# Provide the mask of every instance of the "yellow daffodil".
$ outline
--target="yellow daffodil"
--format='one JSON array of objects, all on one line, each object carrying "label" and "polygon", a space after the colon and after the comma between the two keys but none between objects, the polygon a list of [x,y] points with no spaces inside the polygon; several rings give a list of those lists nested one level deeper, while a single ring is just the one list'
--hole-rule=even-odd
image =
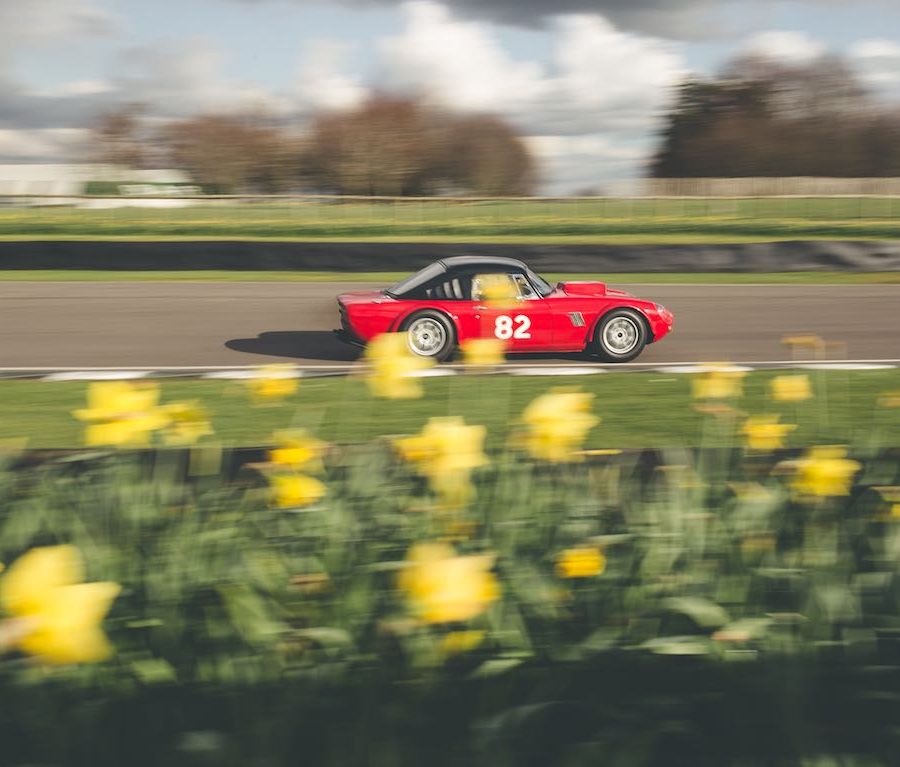
[{"label": "yellow daffodil", "polygon": [[296,367],[290,364],[276,363],[260,367],[253,377],[247,380],[247,384],[253,399],[258,402],[276,402],[294,394],[299,389],[299,382]]},{"label": "yellow daffodil", "polygon": [[559,577],[572,579],[593,577],[602,574],[606,568],[606,558],[603,552],[597,546],[585,546],[566,549],[559,554],[556,561],[556,572]]},{"label": "yellow daffodil", "polygon": [[198,401],[187,401],[162,406],[162,412],[169,418],[169,424],[163,432],[163,440],[170,445],[190,445],[195,443],[202,437],[212,435],[214,432],[208,419],[208,415],[204,407]]},{"label": "yellow daffodil", "polygon": [[880,486],[874,488],[882,498],[885,503],[889,506],[886,516],[889,521],[900,521],[900,486]]},{"label": "yellow daffodil", "polygon": [[412,546],[407,555],[405,566],[398,577],[398,586],[405,594],[413,612],[425,623],[434,624],[469,621],[484,613],[500,594],[499,584],[491,570],[495,561],[493,555],[479,555],[459,556],[451,545],[440,543],[422,543]]},{"label": "yellow daffodil", "polygon": [[705,372],[694,377],[692,382],[693,398],[698,399],[726,399],[737,398],[743,396],[742,381],[746,372],[731,369],[725,364],[710,366]]},{"label": "yellow daffodil", "polygon": [[327,447],[326,443],[311,436],[303,429],[296,430],[278,431],[273,435],[277,446],[269,451],[269,462],[278,468],[308,471],[322,471],[321,457]]},{"label": "yellow daffodil", "polygon": [[439,645],[440,654],[446,657],[450,657],[472,651],[484,641],[485,635],[483,630],[471,630],[455,631],[449,632],[441,638]]},{"label": "yellow daffodil", "polygon": [[274,474],[269,477],[275,504],[280,508],[296,508],[310,505],[324,497],[326,493],[326,486],[319,480],[310,476],[295,474],[280,475]]},{"label": "yellow daffodil", "polygon": [[394,445],[400,455],[406,460],[414,464],[421,475],[427,477],[431,488],[446,505],[456,508],[466,505],[474,493],[470,478],[472,470],[486,464],[488,460],[483,450],[486,428],[478,425],[468,425],[459,417],[431,418],[419,434],[394,440]]},{"label": "yellow daffodil", "polygon": [[780,375],[773,378],[770,383],[770,391],[772,399],[779,402],[798,402],[808,400],[813,396],[809,377],[804,374],[796,374],[792,375]]},{"label": "yellow daffodil", "polygon": [[375,337],[366,347],[365,357],[368,364],[366,380],[372,394],[377,397],[389,399],[414,399],[422,396],[423,390],[420,382],[414,375],[434,365],[432,360],[415,355],[409,348],[406,333],[386,333]]},{"label": "yellow daffodil", "polygon": [[127,381],[92,382],[88,389],[88,407],[74,411],[73,415],[79,420],[88,422],[84,434],[85,443],[89,446],[139,447],[150,444],[153,433],[167,425],[170,418],[158,407],[159,387],[152,383],[135,383]]},{"label": "yellow daffodil", "polygon": [[22,629],[17,644],[21,650],[47,663],[60,664],[97,662],[108,658],[112,650],[100,625],[120,589],[118,584],[107,582],[83,583],[83,566],[78,550],[71,546],[55,546],[32,549],[17,560],[0,582],[0,601],[5,611],[21,622]]},{"label": "yellow daffodil", "polygon": [[880,407],[891,409],[900,408],[900,391],[892,391],[890,392],[885,392],[880,395],[878,399],[878,403]]},{"label": "yellow daffodil", "polygon": [[529,453],[536,459],[554,462],[562,462],[581,457],[577,454],[590,430],[599,423],[599,418],[589,411],[594,395],[576,390],[554,389],[532,400],[523,413],[522,421],[525,426],[524,444]]},{"label": "yellow daffodil", "polygon": [[750,450],[759,451],[770,451],[783,448],[785,436],[797,427],[792,424],[779,424],[779,416],[774,416],[754,416],[747,419],[744,424],[741,431],[745,436],[746,445]]},{"label": "yellow daffodil", "polygon": [[801,496],[824,497],[849,495],[854,475],[862,468],[858,462],[846,458],[846,449],[840,446],[821,446],[812,448],[806,454],[796,465],[796,474],[792,484],[793,489]]},{"label": "yellow daffodil", "polygon": [[460,345],[464,364],[471,367],[494,367],[504,364],[506,343],[499,339],[486,337],[484,338],[469,338]]},{"label": "yellow daffodil", "polygon": [[478,425],[467,425],[461,417],[436,417],[430,419],[418,435],[396,439],[394,444],[404,459],[417,464],[424,474],[450,472],[473,469],[487,464],[487,457],[483,451],[483,445],[486,434],[486,427]]},{"label": "yellow daffodil", "polygon": [[509,274],[480,274],[473,278],[472,295],[474,300],[482,302],[489,308],[499,310],[508,309],[515,305],[518,294],[518,289]]}]

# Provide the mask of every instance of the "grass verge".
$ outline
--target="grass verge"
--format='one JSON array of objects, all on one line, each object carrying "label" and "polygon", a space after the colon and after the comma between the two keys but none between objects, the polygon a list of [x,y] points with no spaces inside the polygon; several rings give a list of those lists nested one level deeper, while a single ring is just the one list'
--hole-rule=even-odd
[{"label": "grass verge", "polygon": [[[276,406],[253,406],[241,381],[169,380],[162,381],[162,402],[199,398],[209,411],[218,440],[227,445],[258,445],[267,443],[273,431],[293,426],[309,428],[325,440],[357,443],[384,435],[416,432],[431,415],[458,415],[488,428],[488,445],[497,449],[529,400],[553,386],[576,385],[595,394],[595,411],[604,421],[590,434],[589,447],[614,448],[724,444],[720,435],[731,431],[725,424],[684,405],[690,398],[691,376],[636,372],[573,377],[459,376],[424,380],[425,396],[420,400],[374,403],[362,381],[354,377],[303,380],[297,394]],[[745,397],[735,403],[736,412],[721,418],[742,421],[743,415],[780,413],[784,422],[799,424],[790,437],[793,444],[840,442],[862,444],[900,434],[900,410],[886,411],[876,405],[881,392],[900,389],[900,370],[820,371],[811,374],[817,397],[806,403],[778,408],[766,396],[773,371],[750,372],[744,382]],[[30,448],[72,448],[81,444],[81,426],[70,414],[85,403],[86,384],[78,382],[0,381],[0,441],[26,440]]]},{"label": "grass verge", "polygon": [[[133,282],[371,282],[384,285],[395,282],[408,275],[407,272],[264,271],[226,271],[210,270],[170,271],[22,270],[0,270],[0,282],[80,282],[103,281]],[[900,284],[900,272],[850,272],[809,271],[805,272],[751,273],[700,272],[696,273],[609,273],[605,274],[561,273],[543,275],[552,282],[570,280],[599,279],[616,284],[819,284]]]},{"label": "grass verge", "polygon": [[478,240],[482,242],[691,242],[796,239],[875,239],[900,237],[900,203],[894,198],[860,198],[643,199],[454,201],[369,202],[237,205],[213,201],[177,209],[82,209],[49,207],[19,208],[0,211],[0,238],[159,239],[163,238],[351,240],[429,242]]}]

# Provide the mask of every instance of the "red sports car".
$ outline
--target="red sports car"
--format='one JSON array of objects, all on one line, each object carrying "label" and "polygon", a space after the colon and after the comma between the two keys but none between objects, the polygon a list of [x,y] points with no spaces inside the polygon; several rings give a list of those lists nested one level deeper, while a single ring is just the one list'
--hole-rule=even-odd
[{"label": "red sports car", "polygon": [[[602,282],[561,282],[554,287],[521,262],[512,258],[463,256],[441,259],[386,289],[344,293],[337,298],[342,328],[334,332],[346,342],[362,346],[376,335],[387,332],[406,332],[412,353],[442,361],[451,356],[458,344],[472,337],[494,337],[507,341],[509,352],[587,352],[609,362],[626,362],[636,358],[647,343],[657,342],[672,330],[673,314],[661,305],[633,297],[627,292],[610,289]],[[509,309],[490,308],[482,293],[484,284],[510,282],[510,294],[517,297]]]}]

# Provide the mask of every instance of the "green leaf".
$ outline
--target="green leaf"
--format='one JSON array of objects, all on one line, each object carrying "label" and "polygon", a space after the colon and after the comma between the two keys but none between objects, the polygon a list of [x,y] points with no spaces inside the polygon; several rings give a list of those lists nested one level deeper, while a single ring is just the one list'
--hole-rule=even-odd
[{"label": "green leaf", "polygon": [[159,658],[149,658],[145,659],[132,661],[130,667],[137,679],[146,685],[173,682],[177,680],[177,675],[174,668],[166,660]]},{"label": "green leaf", "polygon": [[688,617],[699,627],[711,630],[719,628],[730,622],[730,617],[725,609],[712,601],[699,597],[675,597],[662,600],[662,609],[672,612],[679,613]]},{"label": "green leaf", "polygon": [[486,661],[483,663],[470,674],[470,678],[483,678],[496,676],[507,672],[523,664],[524,658],[498,658]]},{"label": "green leaf", "polygon": [[346,630],[330,627],[313,627],[293,631],[294,635],[300,637],[308,639],[325,649],[334,650],[350,650],[354,648],[354,643],[350,634]]},{"label": "green leaf", "polygon": [[286,629],[284,625],[271,617],[268,607],[263,599],[248,587],[241,584],[220,585],[217,590],[222,598],[225,607],[233,626],[244,639],[251,643],[269,643]]},{"label": "green leaf", "polygon": [[711,650],[710,640],[694,636],[685,636],[683,637],[669,637],[655,638],[642,643],[639,648],[661,655],[705,655],[710,654]]}]

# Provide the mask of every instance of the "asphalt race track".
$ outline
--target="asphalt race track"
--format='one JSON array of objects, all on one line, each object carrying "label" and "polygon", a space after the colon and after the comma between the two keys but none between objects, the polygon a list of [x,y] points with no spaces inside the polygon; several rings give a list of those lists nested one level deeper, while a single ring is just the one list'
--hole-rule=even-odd
[{"label": "asphalt race track", "polygon": [[[334,338],[330,330],[337,325],[335,294],[372,285],[343,283],[85,282],[0,282],[0,368],[154,367],[233,366],[290,361],[307,365],[341,365],[356,359],[357,351]],[[813,333],[847,346],[835,355],[857,360],[900,360],[900,285],[847,286],[625,285],[627,290],[667,305],[676,316],[675,332],[659,344],[648,347],[638,361],[644,363],[723,361],[756,362],[790,360],[790,353],[780,342],[786,334]],[[559,362],[560,356],[529,358],[529,364]]]}]

